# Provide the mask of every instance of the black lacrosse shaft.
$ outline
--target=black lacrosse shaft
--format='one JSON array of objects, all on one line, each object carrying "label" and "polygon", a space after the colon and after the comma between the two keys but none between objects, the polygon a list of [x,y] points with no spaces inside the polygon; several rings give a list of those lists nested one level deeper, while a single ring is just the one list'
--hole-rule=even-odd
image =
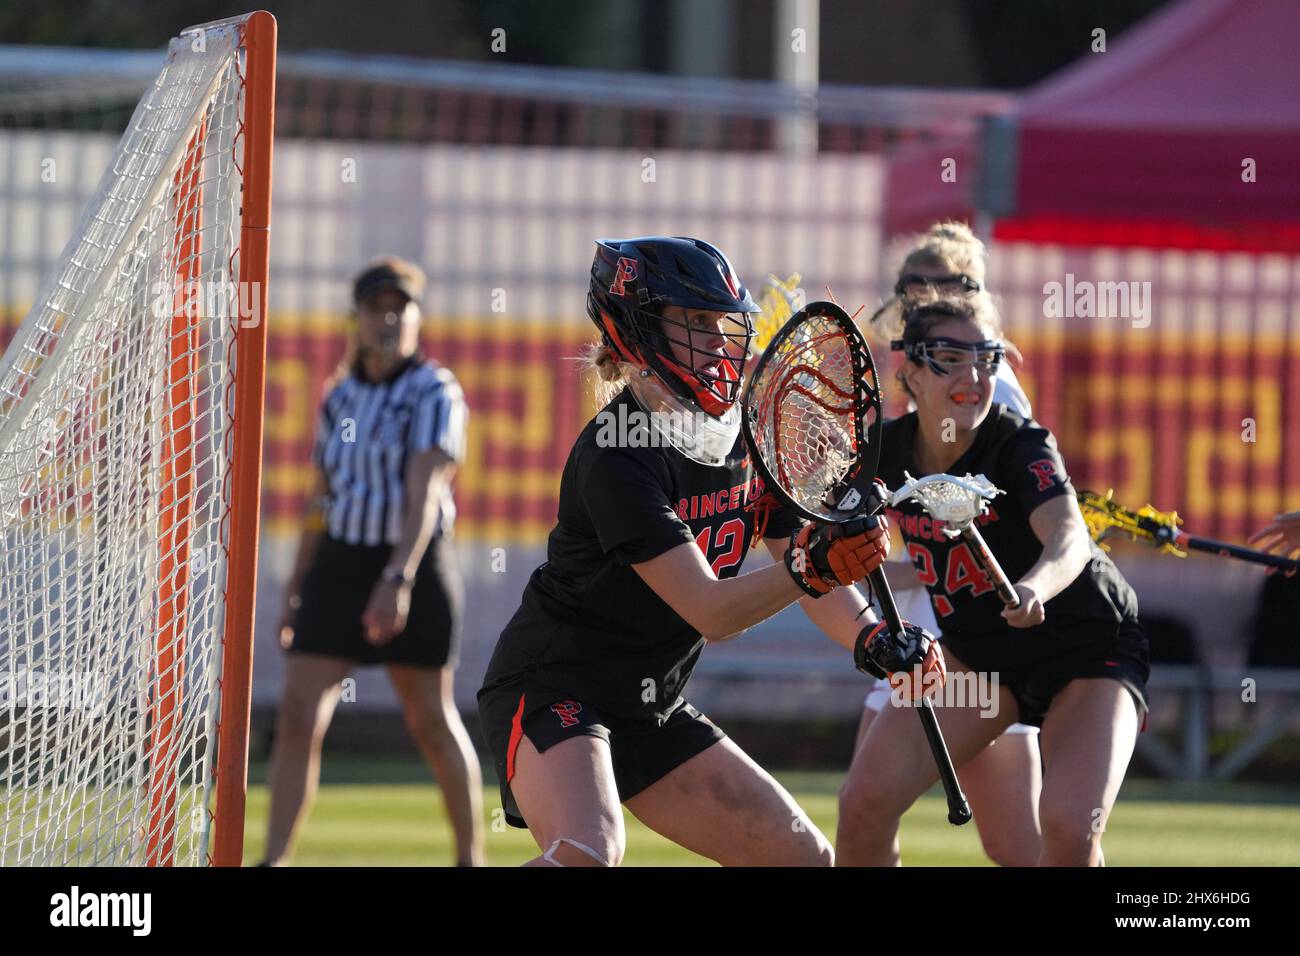
[{"label": "black lacrosse shaft", "polygon": [[998,596],[1008,608],[1018,608],[1021,602],[1018,594],[984,540],[977,528],[970,526],[962,530],[961,534],[974,553],[976,560],[991,577],[996,587]]},{"label": "black lacrosse shaft", "polygon": [[1254,563],[1262,564],[1292,572],[1300,570],[1300,562],[1283,556],[1201,537],[1185,536],[1179,543],[1190,549],[1227,556]]},{"label": "black lacrosse shaft", "polygon": [[[923,696],[920,701],[918,713],[943,784],[948,806],[948,819],[951,825],[959,826],[969,822],[972,816],[968,801],[962,790],[930,700]],[[903,625],[882,566],[870,573],[869,579],[879,602],[886,622],[892,633],[898,635],[903,634]]]}]

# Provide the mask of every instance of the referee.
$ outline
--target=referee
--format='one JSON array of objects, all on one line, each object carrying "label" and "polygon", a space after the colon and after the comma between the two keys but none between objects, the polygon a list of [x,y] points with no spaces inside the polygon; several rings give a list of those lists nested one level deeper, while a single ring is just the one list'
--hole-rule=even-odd
[{"label": "referee", "polygon": [[288,654],[270,769],[271,800],[265,864],[286,863],[298,828],[318,786],[321,745],[347,677],[357,665],[384,664],[401,702],[406,725],[440,785],[456,838],[458,865],[482,865],[481,780],[476,755],[453,702],[453,674],[459,646],[463,588],[450,540],[454,518],[452,479],[464,452],[467,408],[453,373],[419,354],[418,337],[425,277],[419,268],[394,256],[373,261],[353,282],[354,313],[349,346],[321,409],[313,452],[318,478],[288,589],[279,637]]}]

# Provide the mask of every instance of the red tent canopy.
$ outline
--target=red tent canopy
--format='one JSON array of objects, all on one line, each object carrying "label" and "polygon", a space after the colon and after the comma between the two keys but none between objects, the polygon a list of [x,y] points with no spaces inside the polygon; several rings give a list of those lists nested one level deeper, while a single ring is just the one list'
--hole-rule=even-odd
[{"label": "red tent canopy", "polygon": [[[1024,96],[1010,114],[989,121],[979,136],[958,137],[901,151],[891,161],[885,221],[890,232],[915,230],[940,217],[968,218],[976,209],[993,215],[998,239],[1091,244],[1300,251],[1300,5],[1291,0],[1187,0],[1155,14],[1117,40],[1105,53],[1090,53]],[[939,182],[942,158],[959,157],[957,183]]]}]

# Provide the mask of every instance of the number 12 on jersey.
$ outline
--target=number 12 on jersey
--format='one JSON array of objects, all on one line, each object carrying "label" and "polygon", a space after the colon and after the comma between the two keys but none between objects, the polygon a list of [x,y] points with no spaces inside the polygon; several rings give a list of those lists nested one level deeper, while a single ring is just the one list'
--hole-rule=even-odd
[{"label": "number 12 on jersey", "polygon": [[[725,569],[739,564],[743,555],[743,545],[745,529],[744,519],[732,518],[718,527],[716,536],[713,541],[714,549],[718,554],[712,559],[711,566],[715,577],[721,577],[721,572]],[[713,528],[709,526],[701,530],[696,536],[695,541],[708,561],[710,552],[710,538]]]}]

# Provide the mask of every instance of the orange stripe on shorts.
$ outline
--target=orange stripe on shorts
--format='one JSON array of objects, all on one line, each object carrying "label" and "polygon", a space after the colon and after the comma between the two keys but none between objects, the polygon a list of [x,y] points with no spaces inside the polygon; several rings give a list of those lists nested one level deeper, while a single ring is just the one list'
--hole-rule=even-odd
[{"label": "orange stripe on shorts", "polygon": [[523,736],[522,725],[522,716],[524,708],[526,694],[521,694],[519,704],[512,720],[511,734],[508,746],[506,775],[508,784],[512,780],[515,772],[515,757],[519,743]]}]

